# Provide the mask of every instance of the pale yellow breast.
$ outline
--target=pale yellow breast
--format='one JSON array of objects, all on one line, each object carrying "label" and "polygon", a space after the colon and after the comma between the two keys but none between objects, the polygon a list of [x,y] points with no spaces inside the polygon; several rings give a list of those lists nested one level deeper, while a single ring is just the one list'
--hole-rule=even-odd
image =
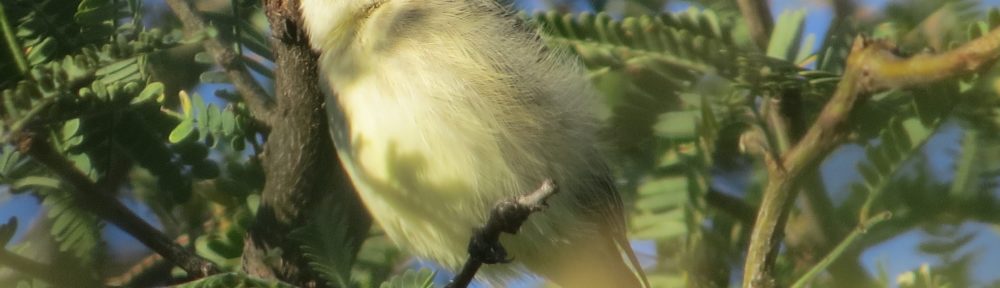
[{"label": "pale yellow breast", "polygon": [[[505,237],[504,244],[518,261],[543,263],[553,249],[566,249],[568,240],[584,238],[592,232],[591,225],[584,222],[574,194],[587,192],[578,183],[581,176],[590,178],[592,147],[582,107],[590,91],[574,66],[567,65],[563,58],[547,58],[536,42],[518,42],[533,39],[497,24],[504,20],[493,14],[452,8],[450,1],[391,0],[376,10],[343,53],[322,55],[321,64],[325,79],[338,93],[332,112],[339,154],[365,204],[390,238],[408,250],[452,268],[458,268],[467,256],[466,247],[473,232],[482,225],[496,201],[530,191],[546,178],[551,178],[565,188],[544,213],[533,214],[518,236]],[[518,265],[493,265],[488,270],[519,269]]]},{"label": "pale yellow breast", "polygon": [[366,205],[392,239],[423,256],[444,261],[446,265],[454,265],[464,257],[464,247],[474,229],[481,225],[493,203],[515,189],[512,183],[519,178],[510,171],[497,145],[499,134],[489,127],[487,117],[476,113],[490,114],[460,101],[449,101],[444,95],[455,93],[476,93],[460,86],[451,86],[441,82],[456,81],[449,72],[432,75],[434,70],[412,71],[404,66],[385,67],[377,65],[363,76],[351,76],[351,81],[340,81],[338,101],[344,117],[347,138],[339,140],[338,147],[350,147],[340,151],[354,183]]}]

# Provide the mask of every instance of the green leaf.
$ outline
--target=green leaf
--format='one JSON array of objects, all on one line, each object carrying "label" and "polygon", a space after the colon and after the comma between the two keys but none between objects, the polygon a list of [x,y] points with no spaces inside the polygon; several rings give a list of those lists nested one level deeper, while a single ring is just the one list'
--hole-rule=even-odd
[{"label": "green leaf", "polygon": [[780,14],[774,26],[767,49],[767,56],[783,60],[790,61],[797,60],[794,58],[798,53],[804,27],[804,19],[807,12],[803,9],[791,11],[785,11]]},{"label": "green leaf", "polygon": [[209,234],[205,235],[202,235],[197,238],[195,242],[195,249],[196,253],[210,261],[217,263],[225,263],[232,259],[239,257],[239,253],[234,254],[231,247],[227,247],[224,243],[217,239],[220,238],[215,234]]},{"label": "green leaf", "polygon": [[213,104],[209,104],[205,111],[204,111],[207,115],[207,125],[209,129],[212,133],[220,133],[222,130],[222,119],[220,109]]},{"label": "green leaf", "polygon": [[[140,82],[136,79],[133,79],[133,80],[126,81],[122,89],[122,96],[128,97],[133,100],[139,91]],[[138,72],[137,75],[139,74]]]},{"label": "green leaf", "polygon": [[657,196],[644,197],[636,203],[635,209],[645,211],[658,212],[676,207],[680,204],[684,203],[687,198],[687,191],[672,191],[668,192],[664,192],[656,195]]},{"label": "green leaf", "polygon": [[54,178],[41,176],[26,176],[15,181],[11,186],[14,190],[26,189],[30,187],[39,188],[43,188],[60,189],[60,181]]},{"label": "green leaf", "polygon": [[911,146],[915,144],[922,143],[930,136],[933,131],[928,126],[924,125],[918,120],[914,118],[910,118],[901,122],[904,130],[908,136],[908,143],[911,143]]},{"label": "green leaf", "polygon": [[66,121],[63,126],[61,131],[62,137],[64,141],[72,138],[78,134],[80,126],[80,118],[73,118],[73,119]]},{"label": "green leaf", "polygon": [[980,139],[979,132],[975,130],[967,130],[964,134],[961,140],[960,153],[955,161],[951,186],[948,193],[958,198],[975,194],[977,189],[976,181],[981,178],[982,172],[980,168],[982,162],[980,149],[984,146]]},{"label": "green leaf", "polygon": [[[645,182],[645,183],[638,187],[638,192],[640,196],[648,196],[662,194],[684,194],[687,190],[688,178],[679,176],[677,177],[667,177]],[[677,203],[679,204],[684,202],[682,197]]]},{"label": "green leaf", "polygon": [[7,177],[11,170],[20,162],[21,158],[21,154],[14,147],[9,145],[5,145],[2,149],[2,155],[0,155],[0,175]]},{"label": "green leaf", "polygon": [[229,106],[227,109],[221,113],[221,117],[222,133],[225,135],[231,135],[235,133],[236,123],[236,117],[233,113]]},{"label": "green leaf", "polygon": [[[343,219],[348,219],[344,209],[340,204],[329,200],[320,203],[320,208],[312,216],[313,220],[307,225],[295,230],[290,236],[301,243],[301,249],[305,257],[309,262],[309,266],[327,282],[328,286],[337,287],[351,287],[351,269],[354,263],[355,250],[360,244],[349,232],[350,225]],[[334,225],[318,225],[331,219],[337,219]]]},{"label": "green leaf", "polygon": [[697,134],[697,124],[699,121],[699,117],[700,111],[681,111],[679,112],[670,112],[660,115],[656,125],[653,127],[655,135],[667,139],[694,139]]},{"label": "green leaf", "polygon": [[205,83],[228,83],[228,76],[224,72],[220,71],[207,71],[200,74],[199,78],[200,82]]},{"label": "green leaf", "polygon": [[52,55],[54,54],[58,44],[57,44],[55,39],[50,36],[37,45],[30,47],[30,52],[28,52],[27,59],[30,64],[35,65],[40,64],[44,62],[49,60]]},{"label": "green leaf", "polygon": [[192,120],[193,122],[194,109],[191,102],[191,98],[187,92],[182,90],[178,93],[178,97],[183,115],[186,120]]},{"label": "green leaf", "polygon": [[195,93],[192,98],[195,111],[197,111],[195,123],[198,131],[202,132],[199,136],[199,140],[205,140],[206,137],[210,136],[211,130],[209,129],[208,108],[205,103],[202,97],[197,93]]},{"label": "green leaf", "polygon": [[643,213],[635,214],[630,221],[631,227],[631,236],[643,239],[668,239],[687,234],[688,229],[685,220],[685,214],[683,209],[672,209],[668,211],[657,213]]},{"label": "green leaf", "polygon": [[193,121],[189,119],[185,119],[174,128],[169,135],[168,140],[172,143],[180,143],[188,139],[195,138],[198,133],[195,129],[195,125]]},{"label": "green leaf", "polygon": [[77,23],[87,25],[92,25],[115,19],[118,11],[123,6],[115,5],[119,1],[97,0],[85,0],[80,3],[74,16]]},{"label": "green leaf", "polygon": [[709,96],[705,95],[701,95],[699,98],[700,106],[700,112],[701,122],[699,127],[701,131],[700,136],[708,143],[715,143],[718,136],[716,131],[719,131],[719,124],[714,112],[711,107],[711,103],[709,101]]},{"label": "green leaf", "polygon": [[90,157],[85,154],[80,154],[76,155],[71,155],[69,158],[74,165],[81,171],[87,174],[92,174],[93,168]]},{"label": "green leaf", "polygon": [[246,197],[247,208],[248,207],[249,207],[252,215],[257,216],[257,212],[260,205],[260,200],[261,202],[260,196],[256,194],[251,194]]},{"label": "green leaf", "polygon": [[100,68],[95,72],[95,76],[101,77],[105,83],[112,83],[120,81],[136,80],[140,75],[140,69],[138,65],[139,57],[134,57],[122,60],[121,60]]},{"label": "green leaf", "polygon": [[873,205],[882,198],[881,194],[894,191],[887,191],[894,177],[904,165],[900,164],[921,152],[920,148],[926,141],[930,134],[917,118],[912,116],[913,108],[905,113],[889,120],[887,126],[880,131],[877,143],[867,145],[865,149],[866,161],[857,165],[858,170],[863,177],[864,184],[858,183],[851,184],[851,191],[863,195],[867,195],[860,212],[862,218],[870,216],[874,211]]},{"label": "green leaf", "polygon": [[805,64],[808,58],[813,55],[813,51],[816,40],[816,34],[808,34],[805,39],[802,43],[803,46],[798,50],[797,54],[794,59],[794,63],[798,65]]},{"label": "green leaf", "polygon": [[978,38],[983,35],[989,33],[989,24],[981,21],[977,21],[969,24],[968,29],[967,35],[969,40],[973,40]]},{"label": "green leaf", "polygon": [[42,205],[47,208],[47,216],[53,222],[49,230],[58,244],[59,249],[72,255],[86,265],[95,265],[103,247],[101,239],[101,231],[102,225],[95,215],[79,207],[78,201],[71,192],[55,189],[42,189],[37,192],[44,197]]},{"label": "green leaf", "polygon": [[153,82],[148,85],[141,91],[137,97],[133,98],[130,104],[136,104],[143,103],[154,100],[159,98],[164,97],[165,85],[161,82]]}]

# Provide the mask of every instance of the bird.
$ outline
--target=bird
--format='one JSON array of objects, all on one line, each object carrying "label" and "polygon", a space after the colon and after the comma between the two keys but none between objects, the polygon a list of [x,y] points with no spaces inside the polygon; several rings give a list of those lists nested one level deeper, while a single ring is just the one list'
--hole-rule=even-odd
[{"label": "bird", "polygon": [[530,216],[516,235],[503,235],[500,239],[513,261],[507,264],[488,265],[476,276],[489,286],[502,287],[530,272],[563,287],[648,287],[648,282],[629,243],[623,204],[597,135],[601,125],[596,116],[601,97],[589,81],[582,63],[565,47],[548,47],[535,24],[517,14],[512,7],[489,0],[301,0],[300,11],[310,46],[317,52],[320,84],[328,95],[326,107],[334,143],[341,162],[366,208],[392,241],[403,249],[454,271],[468,258],[467,245],[474,232],[486,222],[491,208],[497,202],[532,190],[549,178],[559,185],[560,193],[548,200],[549,208]]}]

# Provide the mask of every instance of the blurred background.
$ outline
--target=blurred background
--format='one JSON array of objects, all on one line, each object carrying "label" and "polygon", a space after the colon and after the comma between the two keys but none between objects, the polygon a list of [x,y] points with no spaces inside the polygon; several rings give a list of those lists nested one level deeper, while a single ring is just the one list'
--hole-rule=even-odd
[{"label": "blurred background", "polygon": [[[625,0],[513,0],[514,4],[543,24],[554,25],[561,23],[540,13],[605,13],[612,23],[646,15],[676,14],[678,39],[699,44],[702,51],[660,51],[650,59],[666,63],[645,64],[617,48],[633,45],[581,36],[577,40],[563,29],[548,37],[552,43],[569,47],[583,58],[596,85],[607,95],[607,108],[602,115],[609,124],[608,137],[614,147],[622,189],[630,203],[633,245],[657,287],[739,287],[747,228],[738,215],[757,204],[766,176],[759,157],[738,152],[739,137],[752,130],[754,113],[771,93],[801,92],[801,112],[808,120],[823,102],[842,67],[836,56],[853,35],[861,33],[899,42],[901,55],[941,51],[967,40],[972,27],[995,24],[988,11],[1000,5],[1000,0],[966,1],[914,0],[910,1],[782,0],[767,1],[776,26],[768,49],[753,47],[735,1]],[[992,101],[974,99],[997,97],[994,69],[944,88],[932,86],[906,91],[890,91],[876,95],[852,125],[859,136],[836,150],[823,163],[816,178],[808,181],[814,198],[825,198],[828,211],[815,212],[815,203],[803,200],[796,203],[787,238],[778,266],[787,284],[825,254],[860,222],[858,213],[893,212],[894,220],[873,227],[872,237],[860,240],[813,287],[846,287],[845,282],[873,287],[1000,287],[1000,206],[993,202],[999,198],[1000,148],[993,126],[996,116],[962,105],[996,107]],[[16,217],[20,224],[7,249],[21,249],[26,243],[51,241],[42,196],[12,190],[8,184],[0,186],[0,220]],[[165,68],[156,78],[168,84],[167,96],[183,89],[204,96],[206,103],[224,106],[229,102],[216,91],[233,89],[229,83],[206,83],[199,73],[178,73],[184,66],[209,71],[218,68],[193,60],[198,48],[181,46],[161,63]],[[376,233],[361,251],[358,284],[364,288],[407,268],[436,267],[395,250]],[[151,252],[114,225],[101,225],[100,238],[106,250],[105,275],[125,274],[149,259]],[[163,222],[164,217],[181,218],[180,212],[149,204],[149,192],[125,190],[119,198],[146,221],[177,236],[181,226]],[[178,22],[161,1],[143,1],[144,27],[178,27]],[[911,139],[904,151],[884,152],[886,127],[897,127]],[[967,103],[912,103],[914,111],[900,109],[924,94],[973,100]],[[194,1],[204,13],[229,15],[232,1]],[[253,154],[249,151],[213,151],[208,157],[220,163]],[[266,33],[266,21],[258,9],[250,8],[241,18]],[[877,153],[897,153],[888,172],[881,170]],[[0,265],[0,283],[17,283],[18,276]],[[268,68],[274,64],[245,45],[246,55]],[[270,75],[256,72],[257,80],[270,89]],[[712,26],[715,34],[698,38],[697,29]],[[956,108],[929,116],[927,106]],[[214,216],[229,217],[234,211],[219,208]],[[524,288],[540,285],[537,279],[524,279]],[[2,0],[5,6],[25,5],[19,0]],[[871,167],[880,170],[875,179],[866,178]],[[802,71],[823,71],[821,76],[803,76]],[[136,172],[135,178],[149,180],[152,176]],[[441,272],[437,278],[444,282],[450,275]],[[880,199],[865,198],[878,191]],[[849,274],[858,279],[836,279]],[[788,88],[789,82],[805,85]]]}]

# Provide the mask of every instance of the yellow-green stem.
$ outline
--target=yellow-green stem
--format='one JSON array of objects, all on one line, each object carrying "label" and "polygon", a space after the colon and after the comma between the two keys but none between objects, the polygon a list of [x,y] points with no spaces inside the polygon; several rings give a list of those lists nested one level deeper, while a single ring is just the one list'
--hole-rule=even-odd
[{"label": "yellow-green stem", "polygon": [[11,24],[8,20],[3,4],[0,2],[0,30],[2,30],[4,40],[7,44],[8,49],[21,75],[26,75],[28,71],[29,67],[27,60],[17,38],[16,37]]},{"label": "yellow-green stem", "polygon": [[802,288],[809,284],[817,276],[837,259],[854,243],[872,227],[877,224],[889,219],[891,216],[891,212],[883,212],[871,218],[856,228],[842,241],[818,263],[814,266],[790,287],[795,288]]}]

